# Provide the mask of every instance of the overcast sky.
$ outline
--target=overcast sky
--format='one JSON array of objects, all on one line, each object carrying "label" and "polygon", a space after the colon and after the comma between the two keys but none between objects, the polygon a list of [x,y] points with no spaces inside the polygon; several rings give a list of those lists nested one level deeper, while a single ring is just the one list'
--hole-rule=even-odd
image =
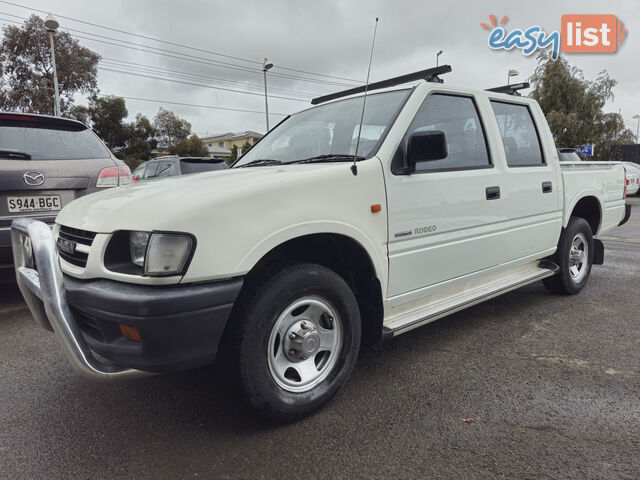
[{"label": "overcast sky", "polygon": [[[536,66],[535,55],[526,58],[520,51],[491,51],[487,45],[488,32],[479,25],[492,13],[499,17],[508,16],[507,30],[539,25],[546,31],[560,30],[561,15],[569,13],[596,13],[617,15],[628,31],[627,38],[616,54],[567,54],[570,63],[583,69],[588,80],[605,68],[619,82],[608,110],[621,112],[626,123],[635,132],[636,122],[631,117],[640,111],[640,63],[638,59],[640,32],[640,9],[637,0],[609,2],[595,1],[478,2],[473,0],[440,2],[396,0],[321,1],[283,0],[257,1],[149,0],[94,2],[79,0],[11,0],[25,8],[0,3],[0,17],[9,18],[6,14],[28,16],[35,9],[124,31],[198,48],[191,50],[59,18],[60,26],[113,38],[99,41],[80,39],[81,43],[105,57],[98,76],[101,93],[156,100],[250,110],[264,113],[263,81],[260,62],[267,56],[275,65],[268,78],[271,95],[309,99],[315,95],[340,90],[345,87],[276,76],[294,76],[341,83],[346,81],[285,70],[281,67],[358,80],[365,79],[375,18],[380,17],[371,77],[374,81],[434,66],[436,51],[444,50],[439,62],[451,64],[454,72],[445,76],[446,83],[477,88],[505,85],[508,68],[516,69],[522,74],[513,81],[525,81]],[[139,112],[152,118],[162,105],[190,121],[197,135],[246,130],[266,131],[264,114],[237,112],[133,100],[126,100],[130,118]],[[272,126],[284,115],[305,108],[309,102],[269,98]],[[256,96],[137,76],[142,75],[170,78],[158,69],[182,72],[190,77],[171,76],[175,80],[253,92]],[[143,49],[154,47],[173,52],[163,56],[104,43],[128,42],[129,47]],[[249,61],[213,55],[202,50],[221,53]],[[130,72],[136,75],[108,71],[103,68]],[[227,62],[227,68],[213,62]]]}]

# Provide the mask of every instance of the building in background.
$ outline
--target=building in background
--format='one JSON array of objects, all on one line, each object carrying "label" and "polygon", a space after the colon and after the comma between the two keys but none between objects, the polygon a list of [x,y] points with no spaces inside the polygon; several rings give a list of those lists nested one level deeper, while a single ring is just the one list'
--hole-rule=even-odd
[{"label": "building in background", "polygon": [[231,150],[234,146],[239,149],[242,149],[243,145],[248,142],[251,145],[258,141],[263,135],[257,132],[251,131],[245,131],[241,132],[231,132],[223,134],[200,138],[205,145],[212,156],[226,158],[231,156]]}]

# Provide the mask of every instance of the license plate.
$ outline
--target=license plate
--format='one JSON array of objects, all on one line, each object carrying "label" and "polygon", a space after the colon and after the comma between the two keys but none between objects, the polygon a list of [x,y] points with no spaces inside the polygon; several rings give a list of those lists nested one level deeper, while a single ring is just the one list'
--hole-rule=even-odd
[{"label": "license plate", "polygon": [[70,240],[59,237],[58,236],[57,243],[58,249],[72,255],[75,253],[76,247],[76,243]]},{"label": "license plate", "polygon": [[11,196],[7,197],[8,209],[8,213],[46,212],[47,211],[57,211],[61,209],[61,204],[60,195],[30,195],[28,196]]}]

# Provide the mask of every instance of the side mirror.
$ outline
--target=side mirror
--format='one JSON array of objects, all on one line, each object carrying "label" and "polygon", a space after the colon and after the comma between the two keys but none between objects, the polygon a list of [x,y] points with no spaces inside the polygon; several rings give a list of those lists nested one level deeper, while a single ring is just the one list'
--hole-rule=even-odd
[{"label": "side mirror", "polygon": [[410,172],[414,172],[416,164],[419,162],[432,161],[446,158],[448,154],[447,142],[445,133],[441,131],[425,131],[421,132],[416,132],[410,135],[408,142],[407,155],[407,159]]}]

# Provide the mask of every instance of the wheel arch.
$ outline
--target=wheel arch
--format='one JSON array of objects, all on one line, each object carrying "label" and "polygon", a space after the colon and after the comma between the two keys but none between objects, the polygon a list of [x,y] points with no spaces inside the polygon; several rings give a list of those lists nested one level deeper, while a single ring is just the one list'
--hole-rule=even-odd
[{"label": "wheel arch", "polygon": [[575,198],[570,209],[568,209],[569,215],[565,218],[563,226],[566,228],[571,217],[577,217],[582,218],[588,222],[591,228],[593,236],[596,236],[600,228],[603,214],[602,204],[597,196],[593,194],[586,194]]},{"label": "wheel arch", "polygon": [[[383,307],[382,284],[372,256],[362,244],[350,236],[337,233],[312,233],[291,238],[273,247],[258,260],[247,273],[245,283],[247,289],[270,269],[289,263],[296,262],[314,263],[322,265],[336,272],[349,284],[357,300],[361,315],[363,343],[378,349],[381,342],[383,315]],[[241,290],[239,298],[244,294]]]}]

